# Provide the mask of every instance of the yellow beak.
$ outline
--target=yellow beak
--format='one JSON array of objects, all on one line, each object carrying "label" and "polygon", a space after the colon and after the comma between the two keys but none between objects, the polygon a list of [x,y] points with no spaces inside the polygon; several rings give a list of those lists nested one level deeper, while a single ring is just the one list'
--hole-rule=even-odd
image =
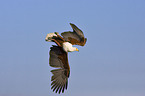
[{"label": "yellow beak", "polygon": [[76,47],[76,51],[80,51],[77,49]]}]

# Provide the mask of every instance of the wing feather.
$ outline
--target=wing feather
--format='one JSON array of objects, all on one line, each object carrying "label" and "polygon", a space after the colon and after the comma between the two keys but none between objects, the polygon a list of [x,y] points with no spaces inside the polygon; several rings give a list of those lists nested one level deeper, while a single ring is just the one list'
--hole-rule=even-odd
[{"label": "wing feather", "polygon": [[82,38],[84,37],[84,35],[82,31],[83,30],[81,30],[75,25],[71,23],[70,24],[74,32],[76,32],[79,37]]},{"label": "wing feather", "polygon": [[83,32],[75,25],[71,23],[70,24],[73,30],[73,32],[70,31],[61,33],[61,34],[64,38],[66,42],[67,41],[74,45],[78,45],[83,46],[85,45],[87,39],[85,38]]},{"label": "wing feather", "polygon": [[57,92],[60,93],[62,92],[63,93],[65,89],[67,89],[68,80],[70,71],[70,68],[69,67],[67,53],[64,51],[63,51],[62,47],[57,46],[53,46],[52,48],[51,46],[50,54],[49,63],[51,67],[55,67],[60,69],[56,69],[52,70],[51,71],[53,75],[51,78],[52,83],[51,84],[52,88],[51,86],[51,89],[57,93]]}]

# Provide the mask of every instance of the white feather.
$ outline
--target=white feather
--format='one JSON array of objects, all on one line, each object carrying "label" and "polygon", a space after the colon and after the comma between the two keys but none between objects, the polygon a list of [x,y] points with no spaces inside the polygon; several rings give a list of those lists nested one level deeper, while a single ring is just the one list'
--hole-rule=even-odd
[{"label": "white feather", "polygon": [[65,52],[69,52],[76,51],[76,47],[73,47],[72,44],[68,42],[64,42],[63,45],[63,49]]},{"label": "white feather", "polygon": [[54,36],[58,37],[57,36],[55,33],[49,33],[48,35],[47,33],[45,40],[49,42],[51,42],[51,38]]}]

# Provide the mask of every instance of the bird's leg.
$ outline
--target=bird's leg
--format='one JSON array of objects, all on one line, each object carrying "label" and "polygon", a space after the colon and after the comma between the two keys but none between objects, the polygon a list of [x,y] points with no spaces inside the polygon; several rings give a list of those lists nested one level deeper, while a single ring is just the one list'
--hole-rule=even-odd
[{"label": "bird's leg", "polygon": [[61,37],[58,32],[54,32],[58,37],[64,41],[65,41],[64,38]]},{"label": "bird's leg", "polygon": [[50,39],[53,41],[59,46],[61,47],[60,43],[54,39]]}]

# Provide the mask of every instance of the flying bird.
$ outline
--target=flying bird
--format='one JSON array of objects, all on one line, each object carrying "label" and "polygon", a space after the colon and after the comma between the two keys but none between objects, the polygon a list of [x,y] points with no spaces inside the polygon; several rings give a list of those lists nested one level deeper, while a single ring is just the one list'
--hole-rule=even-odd
[{"label": "flying bird", "polygon": [[51,70],[51,71],[53,75],[51,78],[52,83],[51,84],[51,89],[57,93],[57,91],[60,95],[61,91],[63,94],[65,89],[66,91],[68,84],[68,80],[70,72],[70,67],[68,61],[68,52],[79,51],[77,48],[72,46],[73,45],[77,45],[84,46],[87,40],[84,36],[83,32],[75,25],[71,23],[70,24],[73,30],[73,32],[69,31],[61,33],[62,36],[60,36],[58,32],[51,33],[47,34],[46,38],[44,39],[49,42],[54,42],[58,45],[52,45],[52,47],[50,49],[49,55],[50,53],[49,61],[49,65],[52,67],[54,67],[58,69]]}]

